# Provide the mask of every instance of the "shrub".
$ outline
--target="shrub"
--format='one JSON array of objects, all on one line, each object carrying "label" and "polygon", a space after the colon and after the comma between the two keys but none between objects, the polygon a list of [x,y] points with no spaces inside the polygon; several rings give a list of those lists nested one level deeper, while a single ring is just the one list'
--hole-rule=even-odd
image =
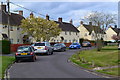
[{"label": "shrub", "polygon": [[[1,49],[2,48],[2,53],[5,54],[9,54],[10,52],[10,43],[11,45],[10,41],[6,40],[1,40],[0,43],[2,43],[2,45],[0,45]],[[2,47],[1,47],[1,46],[2,46]]]}]

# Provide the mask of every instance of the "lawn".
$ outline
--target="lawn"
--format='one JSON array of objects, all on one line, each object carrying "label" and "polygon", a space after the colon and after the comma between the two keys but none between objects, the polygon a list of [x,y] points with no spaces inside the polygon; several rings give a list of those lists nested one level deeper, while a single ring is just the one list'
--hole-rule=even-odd
[{"label": "lawn", "polygon": [[[118,59],[118,55],[120,55],[120,53],[118,51],[117,46],[105,46],[107,47],[103,47],[101,51],[99,53],[96,49],[90,50],[81,51],[73,55],[70,59],[71,61],[83,67],[88,69],[92,69],[96,67],[104,67],[115,66],[119,64],[120,64],[120,60]],[[112,71],[108,74],[113,74],[113,76],[115,72],[112,72]],[[118,72],[117,69],[113,70],[117,72],[116,73]],[[104,71],[100,71],[98,72],[102,72]],[[109,69],[108,71],[110,71]]]},{"label": "lawn", "polygon": [[0,78],[2,78],[4,77],[4,73],[7,68],[15,59],[13,56],[0,56],[1,61],[2,60],[0,64],[1,64],[0,67],[0,75],[1,73]]}]

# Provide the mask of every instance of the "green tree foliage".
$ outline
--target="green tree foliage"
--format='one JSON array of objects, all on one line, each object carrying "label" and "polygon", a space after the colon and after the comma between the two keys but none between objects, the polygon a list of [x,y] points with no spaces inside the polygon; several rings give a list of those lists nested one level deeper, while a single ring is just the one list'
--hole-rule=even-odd
[{"label": "green tree foliage", "polygon": [[27,18],[23,20],[22,21],[22,22],[20,26],[20,28],[24,29],[22,31],[23,33],[27,33],[28,35],[33,37],[36,41],[46,41],[50,40],[51,37],[55,37],[59,35],[61,31],[62,30],[58,27],[58,23],[57,25],[54,21],[47,20],[39,17],[33,17],[35,16]]}]

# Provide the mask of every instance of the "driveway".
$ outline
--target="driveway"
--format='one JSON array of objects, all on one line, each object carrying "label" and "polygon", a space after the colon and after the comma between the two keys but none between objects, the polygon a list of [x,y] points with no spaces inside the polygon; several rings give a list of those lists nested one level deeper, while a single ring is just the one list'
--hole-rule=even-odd
[{"label": "driveway", "polygon": [[76,52],[80,50],[68,50],[65,52],[54,52],[54,54],[52,55],[43,55],[37,56],[37,61],[33,62],[22,62],[13,64],[11,68],[10,67],[8,74],[9,72],[9,77],[12,78],[102,78],[101,76],[94,74],[85,70],[84,70],[68,61],[68,58]]}]

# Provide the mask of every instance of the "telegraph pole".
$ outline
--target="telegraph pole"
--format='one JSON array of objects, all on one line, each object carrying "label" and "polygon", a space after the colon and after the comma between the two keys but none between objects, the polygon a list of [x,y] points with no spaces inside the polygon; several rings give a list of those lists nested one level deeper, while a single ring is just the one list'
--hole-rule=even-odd
[{"label": "telegraph pole", "polygon": [[8,39],[10,42],[10,7],[9,2],[10,4],[9,0],[7,0],[8,13]]}]

